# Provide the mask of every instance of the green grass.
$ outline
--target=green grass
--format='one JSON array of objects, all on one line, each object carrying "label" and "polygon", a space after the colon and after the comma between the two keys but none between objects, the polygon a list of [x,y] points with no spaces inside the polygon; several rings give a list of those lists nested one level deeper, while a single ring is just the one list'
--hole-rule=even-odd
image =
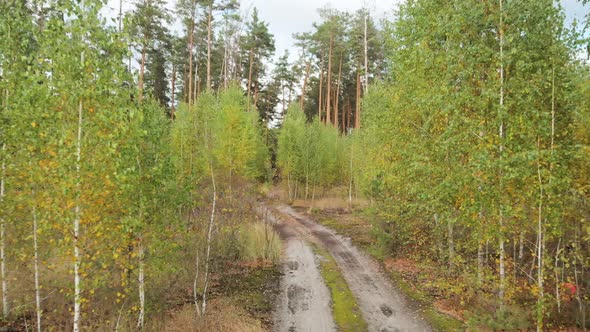
[{"label": "green grass", "polygon": [[322,249],[314,245],[314,252],[323,257],[320,263],[320,271],[331,293],[332,299],[332,307],[333,317],[339,331],[368,331],[367,323],[364,320],[356,299],[349,288],[335,261],[329,253]]}]

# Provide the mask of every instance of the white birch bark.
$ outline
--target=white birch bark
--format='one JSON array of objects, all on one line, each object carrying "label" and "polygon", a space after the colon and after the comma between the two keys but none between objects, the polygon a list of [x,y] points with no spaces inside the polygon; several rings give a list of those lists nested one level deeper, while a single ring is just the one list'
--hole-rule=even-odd
[{"label": "white birch bark", "polygon": [[36,207],[37,206],[33,205],[32,218],[33,216],[33,239],[34,261],[34,273],[35,295],[36,315],[37,331],[40,332],[42,331],[41,321],[42,319],[41,296],[40,292],[39,271],[39,265],[38,242],[38,223]]},{"label": "white birch bark", "polygon": [[[6,271],[5,240],[5,223],[4,214],[0,215],[0,272],[2,280],[2,292],[3,314],[3,318],[6,320],[8,317],[10,309],[9,305],[8,294],[8,283]],[[2,166],[2,174],[0,180],[0,205],[2,205],[4,201],[5,193],[5,186],[6,166],[5,157],[3,157]],[[2,147],[3,154],[6,150],[6,144],[4,143]]]},{"label": "white birch bark", "polygon": [[[500,148],[500,160],[502,158],[504,148],[503,144],[504,134],[504,124],[503,120],[504,104],[504,35],[503,4],[503,0],[500,0],[500,24],[499,28],[500,40],[500,124],[499,128]],[[505,254],[503,230],[503,214],[501,204],[500,205],[500,213],[499,224],[500,228],[499,251],[500,256],[499,263],[499,273],[500,277],[499,294],[500,306],[502,307],[504,303],[505,289]]]},{"label": "white birch bark", "polygon": [[212,234],[214,226],[216,209],[217,195],[213,166],[211,163],[211,175],[213,194],[213,198],[211,214],[208,227],[207,244],[206,256],[205,267],[205,282],[203,292],[202,311],[201,309],[202,315],[205,315],[206,309],[207,292],[209,280],[209,273],[210,255],[212,239]]},{"label": "white birch bark", "polygon": [[144,325],[145,315],[145,283],[144,260],[144,253],[143,239],[140,238],[138,245],[139,257],[138,277],[139,289],[138,288],[140,306],[137,327],[139,329],[143,329]]},{"label": "white birch bark", "polygon": [[[74,236],[73,240],[74,254],[74,311],[73,332],[80,332],[81,302],[81,278],[80,273],[81,257],[79,241],[80,232],[81,208],[80,202],[81,196],[81,162],[82,148],[83,116],[83,104],[81,99],[79,103],[76,149],[76,186],[77,192],[74,221]],[[81,63],[84,64],[84,52],[81,53]]]}]

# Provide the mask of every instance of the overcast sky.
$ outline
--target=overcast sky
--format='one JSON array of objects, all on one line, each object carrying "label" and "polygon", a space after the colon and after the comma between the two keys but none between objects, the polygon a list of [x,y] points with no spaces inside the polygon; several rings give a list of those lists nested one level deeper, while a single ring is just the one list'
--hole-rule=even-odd
[{"label": "overcast sky", "polygon": [[[392,12],[402,0],[335,0],[331,1],[317,0],[241,0],[241,7],[243,11],[248,11],[254,7],[258,8],[260,18],[269,23],[270,32],[274,34],[276,42],[276,56],[282,55],[285,49],[291,49],[293,44],[292,33],[310,31],[313,23],[319,21],[318,8],[329,6],[339,9],[352,12],[366,5],[370,8],[374,17],[381,18],[386,16],[391,17]],[[560,0],[566,11],[568,22],[571,22],[576,17],[579,21],[588,12],[589,6],[583,7],[578,0]],[[119,0],[109,0],[110,14],[115,17],[119,7]],[[132,6],[132,0],[124,0],[124,11]],[[168,0],[170,8],[174,7],[175,0]],[[297,50],[291,50],[292,54]]]}]

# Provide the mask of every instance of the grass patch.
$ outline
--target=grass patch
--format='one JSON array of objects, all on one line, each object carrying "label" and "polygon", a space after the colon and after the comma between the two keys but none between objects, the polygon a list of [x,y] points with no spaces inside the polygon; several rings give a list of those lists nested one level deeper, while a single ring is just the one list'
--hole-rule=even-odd
[{"label": "grass patch", "polygon": [[368,331],[367,324],[363,318],[356,299],[349,288],[336,263],[332,256],[324,250],[314,245],[314,252],[324,258],[320,262],[320,272],[330,290],[332,299],[332,307],[333,317],[339,331]]},{"label": "grass patch", "polygon": [[246,261],[263,259],[277,262],[281,256],[282,244],[279,237],[270,224],[263,222],[257,222],[241,225],[238,237],[238,246],[239,244],[241,258]]}]

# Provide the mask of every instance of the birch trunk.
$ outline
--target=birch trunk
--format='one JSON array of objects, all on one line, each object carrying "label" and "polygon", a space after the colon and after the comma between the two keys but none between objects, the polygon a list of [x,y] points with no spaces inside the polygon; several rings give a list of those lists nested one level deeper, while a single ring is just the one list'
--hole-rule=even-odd
[{"label": "birch trunk", "polygon": [[122,31],[122,16],[123,0],[120,0],[119,3],[119,7],[118,24],[118,30],[120,34]]},{"label": "birch trunk", "polygon": [[[33,239],[34,261],[34,273],[35,295],[36,314],[37,330],[39,332],[43,331],[42,330],[41,322],[42,318],[41,297],[40,291],[39,272],[39,265],[38,242],[38,224],[36,207],[37,206],[33,205],[32,215],[33,219]],[[33,196],[34,198],[34,191]]]},{"label": "birch trunk", "polygon": [[[8,296],[8,284],[6,271],[6,267],[5,244],[5,224],[4,213],[2,212],[0,216],[0,272],[2,280],[2,294],[3,312],[3,316],[4,320],[7,320],[10,310]],[[5,194],[6,161],[5,160],[6,147],[6,143],[3,143],[2,150],[4,155],[3,157],[1,170],[2,172],[0,180],[0,206],[4,207],[3,205]]]},{"label": "birch trunk", "polygon": [[447,222],[448,242],[448,254],[449,260],[448,262],[450,271],[453,271],[454,265],[455,248],[454,245],[454,233],[453,222],[449,218]]},{"label": "birch trunk", "polygon": [[499,274],[500,278],[499,293],[498,293],[500,304],[500,308],[503,308],[504,304],[505,294],[505,279],[506,275],[505,266],[505,252],[504,239],[502,235],[500,235],[499,246]]},{"label": "birch trunk", "polygon": [[[504,135],[504,125],[503,121],[504,103],[504,39],[503,0],[500,0],[500,21],[499,32],[500,42],[499,40],[500,48],[500,102],[499,100],[500,108],[500,116],[499,137],[500,143],[499,150],[501,159],[503,158],[504,142],[503,143]],[[502,308],[504,304],[505,288],[505,254],[503,230],[503,213],[501,204],[500,203],[499,220],[499,252],[500,256],[499,263],[499,273],[500,277],[499,294],[500,307]],[[500,176],[499,182],[501,186],[502,180],[502,175],[500,172],[499,178]]]},{"label": "birch trunk", "polygon": [[479,244],[478,242],[477,261],[477,283],[480,287],[483,283],[483,246],[481,242]]},{"label": "birch trunk", "polygon": [[[77,191],[76,196],[76,201],[74,223],[73,227],[74,231],[73,245],[74,247],[74,311],[73,332],[80,332],[81,302],[81,278],[80,273],[81,257],[79,241],[80,230],[81,210],[81,168],[83,117],[83,104],[80,99],[78,114],[78,129],[76,145],[76,187]],[[84,52],[81,56],[82,61],[80,62],[84,63]]]},{"label": "birch trunk", "polygon": [[519,244],[518,259],[519,263],[523,261],[522,260],[524,255],[524,231],[521,231],[519,235]]},{"label": "birch trunk", "polygon": [[537,311],[537,331],[543,331],[542,300],[544,296],[543,283],[543,277],[544,279],[543,270],[543,202],[544,196],[541,172],[539,159],[537,164],[538,172],[538,178],[540,190],[539,191],[538,217],[537,242],[537,259],[538,263],[537,267]]},{"label": "birch trunk", "polygon": [[200,307],[198,301],[198,287],[199,269],[200,265],[199,260],[199,254],[197,251],[196,262],[196,269],[194,281],[193,286],[193,302],[194,300],[196,318],[198,319],[201,315]]},{"label": "birch trunk", "polygon": [[138,329],[142,330],[144,326],[145,314],[145,284],[144,253],[145,255],[144,249],[143,240],[140,234],[140,236],[138,245],[139,257],[138,256],[139,262],[138,281],[139,287],[138,292],[140,305],[139,312],[137,327]]},{"label": "birch trunk", "polygon": [[560,285],[558,269],[559,257],[560,253],[561,237],[558,242],[555,257],[554,274],[555,272],[555,296],[558,313],[561,313],[560,289]]},{"label": "birch trunk", "polygon": [[209,280],[209,273],[210,255],[212,239],[212,234],[214,226],[216,209],[217,195],[213,166],[211,163],[211,176],[213,192],[213,198],[211,214],[209,223],[208,227],[207,244],[206,258],[205,265],[205,282],[203,292],[202,310],[201,311],[204,316],[206,312],[207,296],[207,292]]}]

